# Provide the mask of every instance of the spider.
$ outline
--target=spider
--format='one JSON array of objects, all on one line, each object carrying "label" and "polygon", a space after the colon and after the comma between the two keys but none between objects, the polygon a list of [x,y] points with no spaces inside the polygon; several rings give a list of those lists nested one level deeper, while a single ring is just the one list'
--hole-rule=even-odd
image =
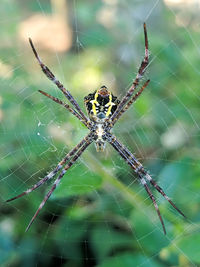
[{"label": "spider", "polygon": [[77,102],[68,90],[64,88],[64,87],[47,66],[43,63],[36,50],[31,39],[29,37],[29,41],[34,54],[43,72],[62,92],[71,104],[73,106],[70,106],[59,99],[43,91],[39,90],[39,92],[65,108],[76,117],[88,128],[89,132],[57,165],[54,169],[30,188],[18,195],[7,200],[7,202],[17,199],[32,192],[33,191],[55,176],[59,171],[60,173],[50,190],[45,196],[31,220],[26,229],[27,232],[33,222],[44,205],[58,185],[67,171],[78,159],[85,150],[94,142],[96,147],[97,152],[103,152],[107,143],[109,143],[133,170],[141,184],[142,184],[150,198],[154,206],[162,226],[164,234],[166,234],[165,226],[155,198],[150,189],[149,184],[155,188],[182,216],[186,218],[182,212],[165,193],[163,190],[149,174],[137,159],[112,133],[112,128],[119,119],[139,97],[150,82],[148,79],[135,94],[135,91],[139,83],[142,78],[149,63],[149,58],[148,39],[147,35],[146,24],[144,23],[145,54],[138,71],[136,77],[131,86],[124,96],[121,101],[108,90],[106,86],[102,86],[97,90],[84,98],[84,102],[88,116],[88,118],[83,112]]}]

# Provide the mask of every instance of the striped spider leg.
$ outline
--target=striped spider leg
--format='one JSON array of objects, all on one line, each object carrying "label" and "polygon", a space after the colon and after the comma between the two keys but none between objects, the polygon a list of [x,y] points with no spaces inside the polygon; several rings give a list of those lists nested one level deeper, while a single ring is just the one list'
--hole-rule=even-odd
[{"label": "striped spider leg", "polygon": [[[30,188],[18,195],[14,197],[7,200],[6,203],[19,198],[30,193],[42,185],[46,182],[54,177],[59,171],[61,172],[59,176],[54,183],[51,189],[45,197],[26,229],[26,231],[28,230],[42,208],[55,189],[66,172],[77,160],[88,146],[92,143],[94,139],[93,136],[94,134],[91,130],[90,133],[78,144],[59,162],[55,169],[51,171],[51,172],[38,182]],[[89,119],[85,115],[74,98],[73,97],[68,90],[66,90],[62,84],[58,81],[54,75],[50,70],[41,60],[30,38],[29,41],[35,56],[39,63],[43,71],[47,77],[57,85],[57,86],[63,93],[69,101],[70,101],[74,108],[70,107],[69,105],[65,103],[61,100],[41,90],[38,91],[55,102],[63,106],[82,122],[89,130],[91,128],[91,124]],[[67,160],[69,162],[66,164]]]},{"label": "striped spider leg", "polygon": [[134,171],[138,177],[141,183],[144,187],[146,191],[151,199],[155,208],[159,218],[162,225],[163,231],[166,235],[166,231],[164,223],[158,206],[156,202],[156,200],[149,187],[147,183],[149,183],[167,200],[182,216],[186,218],[186,217],[183,213],[172,201],[164,192],[163,190],[156,182],[148,173],[144,168],[142,165],[135,157],[125,146],[120,143],[114,135],[110,134],[107,138],[107,140],[120,155],[126,162]]},{"label": "striped spider leg", "polygon": [[84,139],[85,141],[81,148],[75,154],[72,158],[65,166],[62,170],[60,174],[53,184],[52,188],[49,191],[45,196],[43,200],[39,206],[39,207],[32,218],[26,229],[27,232],[28,230],[37,216],[40,211],[53,192],[59,184],[64,175],[70,167],[74,166],[73,165],[85,150],[93,141],[93,140],[91,137],[86,140],[87,139]]},{"label": "striped spider leg", "polygon": [[114,121],[120,117],[120,112],[123,108],[126,103],[132,96],[141,79],[142,78],[149,63],[149,54],[148,43],[148,39],[146,27],[146,26],[145,22],[143,26],[144,28],[145,46],[145,55],[143,60],[140,66],[135,79],[132,84],[132,85],[127,92],[118,105],[116,110],[112,116],[111,116],[110,120],[112,124],[116,122]]},{"label": "striped spider leg", "polygon": [[[91,133],[89,133],[86,137],[82,139],[82,141],[77,144],[57,165],[51,172],[38,182],[35,184],[33,186],[22,193],[14,197],[7,200],[6,202],[9,202],[19,198],[30,193],[42,185],[46,182],[53,178],[62,168],[64,169],[61,172],[59,181],[62,177],[63,177],[64,173],[71,167],[80,156],[83,152],[89,145],[92,141],[91,137]],[[53,192],[55,188],[54,188],[50,194],[47,199],[46,198],[44,199],[45,201],[42,202],[37,212],[32,219],[26,230],[27,230],[31,227],[30,226],[36,217],[40,210],[44,205],[46,201],[50,196],[52,192]],[[66,163],[69,159],[70,160],[68,163],[64,168],[63,167]],[[52,188],[57,186],[57,183],[56,186],[54,184]],[[73,159],[72,157],[73,155]]]},{"label": "striped spider leg", "polygon": [[82,118],[80,114],[78,113],[77,112],[77,111],[72,108],[67,104],[65,103],[61,100],[41,90],[38,90],[39,92],[52,100],[57,103],[61,105],[67,109],[69,111],[82,122],[85,126],[89,128],[89,123],[88,123],[83,119]]},{"label": "striped spider leg", "polygon": [[150,81],[151,80],[147,80],[144,84],[138,91],[138,92],[134,94],[128,102],[121,110],[116,117],[112,123],[112,126],[114,126],[114,125],[118,120],[124,112],[126,112],[129,108],[137,99],[142,93],[144,90],[148,85]]},{"label": "striped spider leg", "polygon": [[34,54],[42,70],[47,77],[49,79],[59,88],[72,105],[73,105],[80,115],[85,122],[88,122],[88,119],[83,112],[77,102],[68,90],[67,91],[64,87],[47,66],[43,63],[36,50],[30,37],[29,40],[29,41]]}]

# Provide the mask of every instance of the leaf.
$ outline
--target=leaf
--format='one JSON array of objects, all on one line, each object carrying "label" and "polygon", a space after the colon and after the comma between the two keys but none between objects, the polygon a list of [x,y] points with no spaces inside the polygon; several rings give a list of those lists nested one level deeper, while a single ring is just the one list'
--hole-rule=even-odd
[{"label": "leaf", "polygon": [[[150,206],[146,208],[150,210],[140,210],[136,209],[132,212],[131,216],[131,220],[132,228],[135,229],[137,238],[138,239],[140,240],[140,244],[145,250],[150,252],[153,253],[159,253],[160,249],[167,246],[169,243],[169,241],[163,233],[162,227],[161,225],[158,217],[155,210],[154,210],[153,206]],[[164,220],[168,235],[170,234],[168,229],[168,225],[166,220]]]},{"label": "leaf", "polygon": [[1,266],[11,266],[12,263],[15,259],[17,253],[16,252],[14,248],[14,243],[10,235],[5,231],[3,231],[3,227],[1,231],[0,229],[0,244],[1,242],[0,249],[0,262]]},{"label": "leaf", "polygon": [[126,253],[123,254],[120,254],[111,258],[106,259],[103,263],[98,265],[98,267],[120,267],[124,266],[129,267],[137,266],[148,267],[158,267],[165,266],[157,262],[151,258],[146,257],[140,254]]},{"label": "leaf", "polygon": [[102,183],[102,178],[97,174],[91,173],[93,172],[89,171],[87,167],[82,163],[81,162],[82,166],[78,165],[73,167],[67,171],[60,184],[54,192],[53,197],[56,198],[60,198],[68,196],[76,195],[80,195],[88,193],[100,187]]},{"label": "leaf", "polygon": [[101,259],[105,257],[112,251],[116,250],[118,248],[122,249],[123,248],[133,248],[134,240],[132,236],[133,235],[129,235],[126,233],[119,232],[109,227],[96,227],[92,232],[92,246],[97,258]]},{"label": "leaf", "polygon": [[200,255],[199,251],[200,237],[200,233],[196,233],[196,234],[191,235],[184,238],[180,240],[179,244],[177,245],[182,253],[180,254],[182,254],[191,261],[193,261],[200,264]]}]

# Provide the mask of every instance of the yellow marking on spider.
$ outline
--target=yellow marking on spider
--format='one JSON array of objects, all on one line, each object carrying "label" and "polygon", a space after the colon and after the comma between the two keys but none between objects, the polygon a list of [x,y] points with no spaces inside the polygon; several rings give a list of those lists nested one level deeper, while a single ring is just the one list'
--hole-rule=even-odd
[{"label": "yellow marking on spider", "polygon": [[95,104],[98,105],[99,105],[98,101],[97,100],[98,94],[98,90],[95,94],[94,100],[89,101],[92,103],[92,109],[95,116],[96,114],[96,109]]},{"label": "yellow marking on spider", "polygon": [[113,94],[109,93],[109,102],[104,106],[107,107],[108,107],[108,109],[106,113],[107,118],[110,114],[111,112],[111,110],[113,105],[115,105],[112,101],[112,95]]}]

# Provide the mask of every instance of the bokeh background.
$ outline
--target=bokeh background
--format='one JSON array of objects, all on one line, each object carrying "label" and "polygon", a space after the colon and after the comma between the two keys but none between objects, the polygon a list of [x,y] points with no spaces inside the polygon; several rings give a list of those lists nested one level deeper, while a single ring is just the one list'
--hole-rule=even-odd
[{"label": "bokeh background", "polygon": [[[199,246],[200,242],[200,166],[199,162],[200,146],[199,130],[200,126],[200,94],[199,90],[200,78],[199,64],[200,48],[199,0],[124,0],[81,1],[53,0],[2,0],[0,4],[0,175],[0,266],[96,266],[100,267],[143,266],[200,266]],[[136,176],[111,147],[107,146],[105,153],[101,154],[95,151],[94,145],[90,146],[77,163],[65,176],[62,182],[45,205],[29,231],[25,234],[25,229],[30,220],[52,183],[50,182],[27,196],[6,204],[5,200],[27,189],[52,170],[64,155],[83,138],[87,130],[80,122],[59,105],[39,94],[38,89],[46,91],[57,97],[65,100],[61,93],[42,73],[29,46],[28,37],[32,38],[37,49],[44,61],[71,92],[84,109],[83,100],[84,96],[105,84],[113,93],[121,98],[131,84],[144,54],[143,22],[147,22],[150,50],[150,64],[144,80],[150,78],[151,82],[145,92],[116,125],[114,131],[121,141],[130,149],[189,219],[185,220],[154,190],[167,230],[167,236],[163,235],[162,228],[153,206],[145,191],[139,183]]]}]

